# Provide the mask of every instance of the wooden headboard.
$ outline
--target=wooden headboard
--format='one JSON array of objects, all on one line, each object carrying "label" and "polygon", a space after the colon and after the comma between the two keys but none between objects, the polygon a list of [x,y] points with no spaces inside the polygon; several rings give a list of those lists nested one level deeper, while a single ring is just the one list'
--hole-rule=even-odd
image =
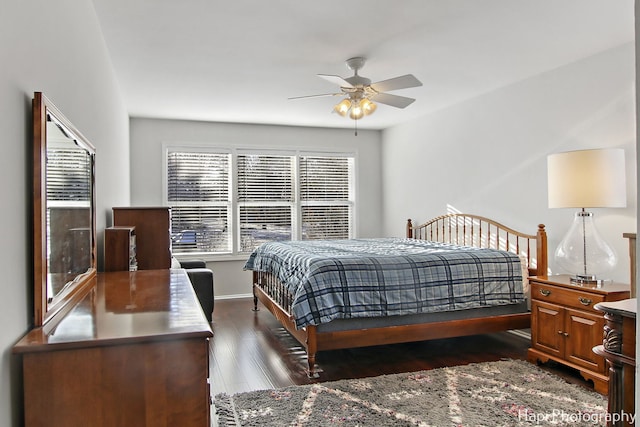
[{"label": "wooden headboard", "polygon": [[422,224],[414,226],[408,218],[406,230],[408,238],[427,240],[457,245],[499,249],[513,252],[526,258],[530,276],[539,276],[546,277],[548,270],[547,237],[544,224],[539,224],[536,234],[528,234],[514,230],[488,218],[471,214],[463,214],[453,213],[434,218]]}]

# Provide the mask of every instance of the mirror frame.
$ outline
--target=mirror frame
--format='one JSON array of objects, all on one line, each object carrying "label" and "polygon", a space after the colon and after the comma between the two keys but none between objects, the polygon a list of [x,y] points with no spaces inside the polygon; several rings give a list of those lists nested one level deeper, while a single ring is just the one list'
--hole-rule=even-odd
[{"label": "mirror frame", "polygon": [[[40,92],[35,92],[32,105],[33,109],[33,239],[34,295],[34,326],[38,327],[43,326],[57,315],[62,315],[72,308],[74,302],[78,302],[91,287],[97,274],[96,236],[95,163],[95,148],[60,111]],[[90,209],[91,244],[90,263],[89,269],[67,282],[59,294],[51,298],[47,295],[49,276],[47,257],[47,169],[46,165],[47,153],[47,123],[50,117],[59,126],[63,128],[73,141],[88,152],[91,160]]]}]

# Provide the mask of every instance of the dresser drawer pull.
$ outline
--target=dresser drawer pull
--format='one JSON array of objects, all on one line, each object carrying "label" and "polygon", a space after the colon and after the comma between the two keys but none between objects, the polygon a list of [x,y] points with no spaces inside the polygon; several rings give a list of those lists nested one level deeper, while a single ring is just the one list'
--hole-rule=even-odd
[{"label": "dresser drawer pull", "polygon": [[544,296],[549,296],[551,293],[551,291],[546,289],[540,289],[540,293]]},{"label": "dresser drawer pull", "polygon": [[592,300],[584,297],[579,297],[579,299],[580,303],[586,306],[589,306],[592,302]]}]

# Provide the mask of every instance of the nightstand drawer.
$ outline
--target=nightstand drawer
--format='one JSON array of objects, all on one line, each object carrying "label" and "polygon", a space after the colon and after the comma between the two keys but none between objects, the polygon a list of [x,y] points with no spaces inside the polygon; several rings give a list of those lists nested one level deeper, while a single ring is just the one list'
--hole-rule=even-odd
[{"label": "nightstand drawer", "polygon": [[531,282],[531,295],[532,299],[553,303],[568,307],[572,307],[594,312],[597,311],[592,307],[596,304],[605,300],[604,295],[595,293],[585,292],[580,289],[568,289],[539,283]]}]

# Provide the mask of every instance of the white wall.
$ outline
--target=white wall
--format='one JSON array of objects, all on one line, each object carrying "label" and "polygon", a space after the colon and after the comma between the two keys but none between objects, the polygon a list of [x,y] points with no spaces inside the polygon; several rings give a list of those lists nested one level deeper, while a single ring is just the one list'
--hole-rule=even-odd
[{"label": "white wall", "polygon": [[[0,300],[0,353],[0,426],[22,426],[22,385],[19,358],[11,354],[11,348],[28,330],[33,322],[32,298],[31,171],[31,101],[34,91],[42,91],[77,127],[98,148],[96,169],[98,209],[128,202],[128,117],[118,90],[91,0],[44,0],[14,1],[2,0],[0,16],[0,126],[2,132],[2,154],[1,159],[3,207],[0,211],[0,222],[3,226],[3,244],[0,248],[0,269],[3,273],[3,294]],[[98,220],[99,229],[104,228],[104,221]]]},{"label": "white wall", "polygon": [[[359,172],[356,178],[358,190],[356,232],[359,237],[379,236],[382,221],[380,159],[381,143],[380,132],[360,130],[355,137],[353,130],[258,125],[132,118],[130,123],[131,141],[131,205],[136,206],[155,206],[163,204],[163,143],[215,144],[230,147],[254,147],[319,150],[347,150],[356,152]],[[240,260],[209,262],[209,266],[214,269],[216,297],[250,294],[251,273],[242,271],[245,259]]]},{"label": "white wall", "polygon": [[548,232],[551,270],[556,274],[553,252],[571,224],[574,212],[570,209],[547,209],[546,156],[551,153],[584,148],[618,147],[625,148],[628,200],[626,209],[594,209],[596,223],[601,233],[615,248],[619,257],[618,267],[611,278],[629,282],[628,241],[622,238],[622,232],[635,232],[637,207],[634,43],[629,43],[582,60],[491,92],[414,121],[383,131],[383,199],[385,234],[398,235],[406,218],[412,218],[420,222],[447,212],[450,207],[466,213],[473,213],[496,219],[513,228],[534,233],[539,223],[545,223]]},{"label": "white wall", "polygon": [[[636,72],[635,78],[636,86],[636,148],[638,139],[640,139],[640,75],[637,70],[640,70],[640,43],[636,42],[640,39],[640,0],[636,0],[634,5],[636,49],[635,54],[636,62],[635,60]],[[636,366],[635,371],[636,376],[635,397],[635,408],[636,414],[640,406],[640,375],[638,375],[638,366]],[[640,166],[640,150],[636,150],[636,167]],[[640,340],[636,340],[636,354],[640,354]],[[640,270],[636,269],[636,285],[638,286],[640,275]],[[636,331],[640,329],[640,317],[636,317]],[[638,249],[640,246],[637,241],[636,253],[640,253]],[[640,225],[640,220],[636,218],[636,226]],[[637,198],[639,189],[636,187],[636,196]],[[640,308],[640,301],[638,301],[638,308]]]}]

